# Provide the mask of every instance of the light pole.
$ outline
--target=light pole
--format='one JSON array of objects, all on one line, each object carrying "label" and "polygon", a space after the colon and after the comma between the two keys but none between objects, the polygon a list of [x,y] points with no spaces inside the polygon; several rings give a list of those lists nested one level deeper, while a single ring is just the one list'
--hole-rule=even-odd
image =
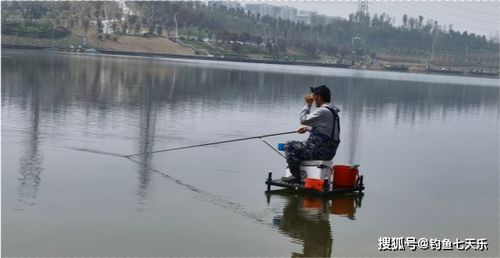
[{"label": "light pole", "polygon": [[175,38],[177,39],[179,38],[178,33],[178,27],[176,15],[177,17],[178,13],[177,11],[174,15],[175,29]]},{"label": "light pole", "polygon": [[435,45],[434,38],[431,46],[431,64],[434,60],[434,47]]},{"label": "light pole", "polygon": [[466,46],[465,50],[466,54],[465,58],[465,62],[468,63],[469,59],[469,46]]},{"label": "light pole", "polygon": [[431,51],[431,64],[434,60],[435,54],[435,46],[438,42],[437,43],[439,35],[438,33],[440,32],[437,32],[436,34],[435,32],[432,38]]}]

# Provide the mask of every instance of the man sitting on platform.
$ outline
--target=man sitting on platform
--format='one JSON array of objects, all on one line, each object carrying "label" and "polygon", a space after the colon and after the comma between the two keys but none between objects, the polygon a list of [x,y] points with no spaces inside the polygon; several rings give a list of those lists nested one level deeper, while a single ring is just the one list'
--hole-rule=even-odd
[{"label": "man sitting on platform", "polygon": [[[285,152],[289,170],[292,175],[288,177],[283,177],[282,180],[286,182],[297,183],[301,183],[300,166],[300,161],[311,160],[331,160],[335,156],[340,140],[339,136],[340,130],[339,118],[338,113],[341,110],[331,103],[331,94],[329,88],[324,85],[315,88],[311,87],[311,93],[304,96],[306,105],[302,110],[300,114],[300,123],[305,126],[300,128],[296,131],[301,134],[309,131],[310,134],[307,140],[303,142],[299,141],[288,141],[285,146]],[[316,109],[311,114],[311,107],[314,101],[316,104]]]}]

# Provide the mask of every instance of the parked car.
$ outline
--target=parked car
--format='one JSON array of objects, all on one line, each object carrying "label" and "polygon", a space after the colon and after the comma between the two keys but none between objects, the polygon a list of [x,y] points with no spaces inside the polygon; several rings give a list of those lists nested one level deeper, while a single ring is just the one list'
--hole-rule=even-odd
[{"label": "parked car", "polygon": [[91,48],[90,49],[86,49],[85,48],[84,53],[96,54],[99,52],[95,49]]}]

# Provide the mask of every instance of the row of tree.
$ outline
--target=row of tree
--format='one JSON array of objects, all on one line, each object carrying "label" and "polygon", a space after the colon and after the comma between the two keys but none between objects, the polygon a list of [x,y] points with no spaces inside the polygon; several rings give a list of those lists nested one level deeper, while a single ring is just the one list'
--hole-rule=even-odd
[{"label": "row of tree", "polygon": [[179,27],[197,26],[210,31],[217,35],[224,31],[241,35],[249,35],[255,39],[259,38],[266,44],[277,46],[280,41],[281,48],[293,47],[301,49],[311,55],[323,52],[333,55],[356,51],[355,36],[359,36],[359,45],[363,48],[361,53],[376,52],[381,49],[392,50],[401,50],[407,52],[432,54],[430,52],[463,56],[474,53],[489,53],[498,54],[499,44],[481,35],[453,30],[452,26],[447,27],[440,25],[436,20],[425,20],[423,16],[414,17],[402,16],[402,26],[396,26],[392,17],[385,13],[372,15],[360,13],[354,13],[347,19],[315,15],[311,16],[311,24],[279,19],[268,16],[255,15],[242,9],[229,9],[223,5],[205,4],[201,2],[131,2],[132,9],[141,14],[145,23],[161,24],[167,27],[173,27],[176,19]]},{"label": "row of tree", "polygon": [[434,53],[462,56],[471,55],[475,53],[490,53],[498,56],[499,44],[481,35],[453,30],[451,26],[447,28],[432,20],[425,20],[423,16],[414,17],[402,16],[402,26],[396,26],[393,18],[386,14],[353,13],[347,19],[313,15],[309,24],[254,14],[241,8],[237,9],[228,8],[223,5],[193,1],[131,1],[126,3],[132,14],[124,15],[118,3],[97,1],[89,2],[38,2],[2,2],[2,23],[6,20],[21,20],[25,21],[50,20],[56,27],[63,24],[71,30],[75,24],[81,25],[87,33],[91,23],[96,22],[98,32],[102,32],[102,20],[111,21],[112,31],[125,33],[129,31],[141,33],[142,28],[160,35],[166,29],[196,27],[200,30],[208,31],[215,41],[239,41],[256,43],[277,54],[274,56],[284,56],[288,48],[295,48],[313,56],[322,52],[331,55],[345,55],[357,50],[357,54],[374,53],[381,51],[399,51],[429,56]]}]

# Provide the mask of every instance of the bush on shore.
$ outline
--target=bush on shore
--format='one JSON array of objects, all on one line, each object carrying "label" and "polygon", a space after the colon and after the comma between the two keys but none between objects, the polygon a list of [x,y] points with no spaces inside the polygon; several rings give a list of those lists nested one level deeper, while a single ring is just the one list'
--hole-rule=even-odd
[{"label": "bush on shore", "polygon": [[47,20],[34,20],[32,21],[2,21],[2,28],[1,33],[8,35],[16,35],[35,38],[61,38],[71,33],[72,32],[63,26],[56,26]]}]

